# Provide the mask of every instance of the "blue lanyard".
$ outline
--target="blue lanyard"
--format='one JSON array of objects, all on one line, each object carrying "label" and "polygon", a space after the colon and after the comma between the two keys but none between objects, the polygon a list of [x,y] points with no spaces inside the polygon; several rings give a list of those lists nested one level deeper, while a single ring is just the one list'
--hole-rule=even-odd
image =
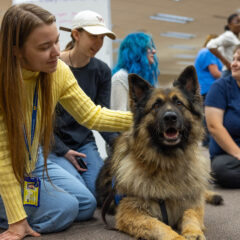
[{"label": "blue lanyard", "polygon": [[[38,93],[39,79],[38,79],[36,83],[34,94],[33,103],[32,114],[31,131],[31,147],[33,142],[35,132],[37,116],[38,97]],[[32,160],[29,146],[26,132],[26,128],[25,125],[23,126],[24,138],[27,150],[29,154],[29,158],[30,162]]]}]

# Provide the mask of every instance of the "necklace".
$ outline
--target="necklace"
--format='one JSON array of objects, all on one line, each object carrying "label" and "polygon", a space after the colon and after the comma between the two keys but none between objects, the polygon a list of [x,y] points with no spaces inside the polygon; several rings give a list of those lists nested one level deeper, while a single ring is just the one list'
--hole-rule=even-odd
[{"label": "necklace", "polygon": [[70,54],[71,52],[70,50],[68,55],[69,57],[70,66],[71,64],[72,68],[73,66]]}]

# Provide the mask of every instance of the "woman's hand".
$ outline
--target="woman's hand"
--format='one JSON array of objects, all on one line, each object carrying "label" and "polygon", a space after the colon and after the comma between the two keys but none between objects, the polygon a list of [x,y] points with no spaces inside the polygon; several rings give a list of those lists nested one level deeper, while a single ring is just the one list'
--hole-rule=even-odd
[{"label": "woman's hand", "polygon": [[88,170],[86,169],[84,169],[80,167],[76,158],[77,157],[85,158],[86,156],[85,154],[81,153],[78,152],[70,149],[70,150],[63,156],[67,159],[73,164],[78,171],[83,172]]},{"label": "woman's hand", "polygon": [[28,223],[26,219],[22,220],[13,224],[10,224],[8,230],[0,234],[0,240],[20,240],[24,238],[25,236],[29,235],[35,237],[39,237],[40,235],[40,234],[33,230]]}]

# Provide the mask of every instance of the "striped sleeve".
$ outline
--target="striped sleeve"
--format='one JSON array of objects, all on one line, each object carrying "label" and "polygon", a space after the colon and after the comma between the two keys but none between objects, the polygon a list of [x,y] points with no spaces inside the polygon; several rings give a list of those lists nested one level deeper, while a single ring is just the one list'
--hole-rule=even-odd
[{"label": "striped sleeve", "polygon": [[8,143],[6,127],[2,116],[0,116],[0,194],[4,204],[9,225],[10,224],[14,223],[23,219],[27,216],[23,207],[21,191],[21,187],[14,175],[12,167],[10,153]]},{"label": "striped sleeve", "polygon": [[124,131],[128,129],[132,123],[132,112],[122,111],[116,111],[105,108],[101,108],[101,106],[96,106],[88,96],[84,92],[79,86],[72,73],[70,69],[65,64],[61,62],[56,76],[55,76],[58,82],[59,96],[60,102],[65,109],[82,125],[90,129],[94,129],[100,131]]}]

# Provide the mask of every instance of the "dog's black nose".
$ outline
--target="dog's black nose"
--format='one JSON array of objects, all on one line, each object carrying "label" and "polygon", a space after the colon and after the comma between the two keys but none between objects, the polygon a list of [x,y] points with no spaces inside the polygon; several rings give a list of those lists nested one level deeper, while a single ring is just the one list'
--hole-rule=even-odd
[{"label": "dog's black nose", "polygon": [[168,112],[170,111],[166,112],[163,116],[164,121],[167,122],[172,122],[173,123],[177,121],[177,114],[174,112]]}]

